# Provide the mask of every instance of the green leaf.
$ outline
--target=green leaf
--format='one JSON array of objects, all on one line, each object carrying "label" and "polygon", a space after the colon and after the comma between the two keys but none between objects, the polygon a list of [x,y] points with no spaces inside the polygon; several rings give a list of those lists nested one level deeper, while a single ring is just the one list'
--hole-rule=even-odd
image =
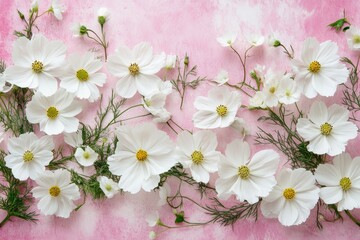
[{"label": "green leaf", "polygon": [[176,219],[175,218],[175,223],[180,223],[184,222],[185,218],[184,217],[184,211],[182,211],[178,213],[175,213]]},{"label": "green leaf", "polygon": [[335,29],[337,31],[343,30],[342,29],[344,25],[345,24],[349,24],[349,23],[346,18],[342,18],[340,19],[339,19],[336,21],[328,25],[330,27],[333,29]]}]

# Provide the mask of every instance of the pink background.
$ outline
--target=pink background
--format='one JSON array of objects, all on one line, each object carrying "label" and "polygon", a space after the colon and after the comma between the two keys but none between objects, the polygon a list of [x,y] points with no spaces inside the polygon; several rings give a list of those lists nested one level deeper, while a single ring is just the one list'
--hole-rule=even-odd
[{"label": "pink background", "polygon": [[[348,51],[344,35],[330,30],[326,25],[342,17],[344,8],[351,24],[360,26],[358,1],[337,1],[333,0],[323,1],[308,0],[304,1],[291,0],[285,1],[266,0],[262,1],[190,0],[64,0],[67,10],[62,21],[58,21],[51,15],[40,18],[38,24],[40,31],[51,39],[61,39],[68,47],[68,53],[77,52],[81,53],[95,46],[90,41],[73,37],[69,27],[75,22],[79,22],[92,29],[98,30],[95,11],[102,6],[110,9],[111,17],[106,27],[107,36],[110,43],[109,56],[113,53],[118,44],[125,44],[131,47],[142,41],[148,41],[154,48],[155,52],[164,52],[182,57],[186,52],[190,57],[190,63],[198,65],[198,75],[213,78],[222,69],[229,71],[231,82],[234,83],[243,78],[239,61],[231,51],[222,47],[216,42],[216,38],[226,32],[237,31],[239,39],[234,46],[242,53],[248,46],[244,36],[249,33],[258,33],[266,36],[274,31],[285,46],[292,44],[295,50],[295,56],[299,56],[302,42],[306,37],[313,36],[322,41],[330,39],[338,43],[341,55],[356,59],[356,54]],[[37,224],[15,219],[0,230],[0,239],[147,239],[150,230],[160,231],[159,227],[152,230],[145,221],[145,216],[157,208],[158,194],[141,192],[135,195],[126,194],[118,195],[112,199],[93,202],[89,199],[79,211],[71,214],[70,219],[40,216]],[[160,235],[159,239],[313,239],[354,239],[360,237],[359,228],[345,217],[344,222],[330,223],[323,222],[324,230],[318,230],[315,221],[315,211],[302,226],[284,227],[275,219],[264,219],[259,212],[259,221],[248,220],[240,221],[232,227],[223,227],[217,224],[168,231]],[[22,24],[17,15],[16,8],[27,14],[31,0],[0,0],[0,57],[10,64],[12,44],[15,39],[12,31],[22,29]],[[167,109],[173,113],[175,121],[188,129],[193,130],[191,119],[194,112],[193,101],[196,96],[205,95],[211,86],[205,82],[195,91],[189,90],[186,95],[184,108],[182,112],[178,110],[179,100],[177,93],[173,93],[168,100]],[[280,49],[270,48],[266,44],[251,52],[247,69],[251,69],[258,63],[279,71],[284,71],[292,69],[287,58]],[[229,129],[216,130],[221,151],[237,135]],[[191,205],[185,205],[185,211],[189,221],[205,221],[209,218]],[[251,123],[252,135],[256,130],[256,119],[262,113],[240,110],[238,115]],[[165,206],[160,209],[161,219],[170,225],[174,225],[170,207]],[[97,103],[88,106],[80,116],[82,121],[91,122]],[[348,151],[354,156],[360,155],[358,148],[359,138],[349,142]],[[337,91],[337,98],[318,98],[328,103],[341,102],[341,91]],[[115,81],[110,75],[103,91],[109,92]],[[47,9],[50,1],[44,0],[40,2],[40,12]],[[174,140],[176,136],[163,124],[157,126],[167,132]],[[303,100],[299,105],[306,110],[310,102]],[[270,146],[252,146],[252,151],[267,148]],[[189,194],[197,200],[198,194],[188,189]],[[136,104],[140,98],[136,98],[129,103]],[[359,211],[354,211],[355,216],[360,217]],[[212,175],[212,184],[217,176]],[[129,124],[150,119],[129,122]],[[242,100],[247,103],[245,96]],[[251,136],[248,140],[252,142]]]}]

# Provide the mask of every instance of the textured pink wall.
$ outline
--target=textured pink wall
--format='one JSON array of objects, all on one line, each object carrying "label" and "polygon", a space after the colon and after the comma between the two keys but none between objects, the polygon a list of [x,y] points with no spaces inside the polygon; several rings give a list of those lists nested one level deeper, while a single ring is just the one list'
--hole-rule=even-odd
[{"label": "textured pink wall", "polygon": [[[238,31],[240,40],[235,45],[241,52],[248,46],[244,37],[246,33],[260,33],[266,36],[273,31],[277,32],[281,42],[287,46],[291,43],[298,55],[303,40],[310,35],[322,41],[330,39],[338,43],[342,55],[356,57],[347,50],[345,38],[326,27],[331,22],[341,17],[344,9],[351,23],[360,27],[359,6],[358,1],[342,0],[315,1],[311,0],[302,1],[296,0],[281,1],[271,0],[211,0],[117,0],[64,0],[67,10],[62,21],[58,21],[52,16],[45,16],[39,20],[38,27],[49,39],[60,39],[68,45],[68,53],[85,51],[94,46],[89,41],[73,37],[69,27],[75,22],[85,23],[88,27],[97,29],[96,12],[99,7],[107,7],[111,12],[111,18],[105,28],[110,44],[109,54],[113,53],[118,44],[123,43],[132,46],[141,41],[151,42],[156,52],[164,51],[169,54],[183,55],[188,52],[191,62],[197,64],[199,75],[212,78],[222,69],[229,71],[231,82],[237,82],[242,76],[240,65],[235,55],[227,49],[221,47],[216,41],[217,37],[228,31]],[[109,200],[93,202],[89,200],[80,210],[67,219],[40,216],[37,224],[16,220],[8,223],[0,231],[0,239],[147,239],[150,230],[144,218],[152,210],[156,209],[158,194],[142,192],[136,195],[124,194]],[[360,239],[359,227],[346,219],[341,223],[325,223],[322,231],[316,228],[314,210],[306,223],[296,227],[283,227],[275,220],[264,219],[261,215],[256,223],[250,220],[239,222],[232,227],[222,227],[217,224],[199,227],[169,231],[160,235],[162,239],[318,239]],[[31,0],[0,0],[0,56],[10,64],[12,44],[15,38],[12,34],[13,30],[23,28],[15,10],[27,11]],[[195,91],[189,91],[186,97],[184,111],[179,113],[178,107],[179,97],[174,93],[168,101],[168,108],[174,115],[174,120],[187,128],[192,129],[191,117],[194,112],[193,101],[196,96],[206,94],[210,86],[204,83]],[[254,50],[249,61],[248,70],[258,63],[281,71],[290,70],[290,64],[281,50],[263,46]],[[225,129],[216,131],[221,151],[236,136]],[[196,221],[207,220],[206,216],[189,205],[184,211],[191,213],[190,220]],[[238,115],[250,122],[255,122],[259,114],[240,110]],[[354,157],[360,155],[360,149],[356,147],[359,142],[359,138],[350,142],[348,148]],[[172,222],[171,208],[163,207],[160,212],[165,222]],[[110,77],[104,88],[107,93],[114,85],[114,79]],[[82,121],[89,121],[93,119],[89,113],[82,113]],[[48,5],[48,1],[44,0],[40,2],[41,13]],[[164,125],[158,125],[174,138],[174,134]],[[339,98],[323,99],[327,102],[340,102]],[[300,105],[304,108],[309,108],[304,100]],[[253,146],[252,150],[263,148],[263,146]],[[90,112],[96,104],[88,107]],[[252,124],[253,134],[256,126]],[[190,192],[196,198],[198,194]],[[360,217],[359,211],[354,215]]]}]

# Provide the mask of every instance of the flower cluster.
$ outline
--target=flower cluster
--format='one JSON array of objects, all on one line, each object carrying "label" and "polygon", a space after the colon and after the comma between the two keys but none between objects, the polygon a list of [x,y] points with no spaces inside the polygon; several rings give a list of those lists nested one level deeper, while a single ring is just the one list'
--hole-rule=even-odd
[{"label": "flower cluster", "polygon": [[[103,56],[98,56],[96,51],[67,55],[67,47],[60,40],[50,40],[40,33],[33,34],[30,22],[39,19],[39,2],[35,0],[31,5],[29,20],[19,11],[20,18],[26,22],[26,32],[15,32],[19,38],[14,41],[11,66],[0,65],[0,122],[9,138],[5,141],[6,148],[0,150],[0,171],[8,183],[0,185],[0,196],[13,197],[8,192],[13,188],[20,189],[23,183],[28,191],[22,196],[18,190],[16,195],[21,206],[5,206],[0,203],[0,207],[8,212],[8,217],[0,223],[0,228],[11,216],[33,221],[34,215],[24,203],[33,196],[41,214],[68,218],[74,209],[79,209],[83,205],[78,200],[89,195],[94,199],[115,197],[120,192],[135,194],[141,192],[159,191],[159,207],[167,203],[173,210],[177,227],[201,225],[217,222],[227,226],[242,218],[256,217],[259,211],[265,218],[277,218],[283,226],[297,225],[305,222],[315,206],[325,204],[339,217],[343,210],[356,224],[360,223],[349,211],[360,207],[360,157],[352,158],[347,147],[349,142],[357,137],[358,129],[354,112],[360,110],[360,97],[356,90],[358,78],[356,65],[350,60],[340,58],[337,44],[331,41],[319,42],[314,38],[307,38],[304,42],[300,57],[295,57],[294,49],[288,50],[273,33],[268,39],[270,47],[282,48],[289,59],[288,63],[292,71],[276,70],[260,66],[248,73],[245,69],[249,51],[262,46],[266,37],[252,34],[247,37],[248,47],[242,56],[236,48],[237,34],[231,33],[217,39],[220,45],[233,51],[239,59],[243,72],[242,80],[234,84],[227,71],[222,69],[213,80],[197,77],[196,66],[192,66],[188,54],[182,59],[178,56],[159,53],[149,43],[141,42],[132,47],[119,45],[114,53],[109,53],[104,25],[109,23],[111,11],[102,7],[97,13],[97,21],[100,26],[100,34],[80,23],[72,28],[75,36],[87,38],[103,49]],[[185,95],[205,81],[214,84],[205,96],[196,96],[193,105],[195,112],[192,117],[193,129],[182,128],[172,117],[174,110],[168,108],[167,99],[179,98],[173,92],[178,92],[181,98],[180,107],[182,112]],[[212,218],[204,223],[187,222],[184,201],[189,201],[204,210]],[[203,205],[185,194],[180,187],[185,183],[198,189],[202,195],[210,190],[213,197],[210,204]],[[360,50],[360,31],[351,26],[345,33],[350,49]],[[219,147],[217,133],[227,127],[236,133],[236,137],[227,144],[224,150]],[[240,118],[240,110],[261,115],[255,135],[250,135],[250,123],[244,118]],[[341,84],[345,85],[343,104],[327,104],[320,98],[334,96]],[[89,124],[84,121],[86,105],[95,102],[100,106],[93,123]],[[61,20],[66,7],[54,0],[47,12]],[[151,227],[160,226],[169,229],[174,228],[161,221],[156,211],[147,220]],[[307,111],[297,105],[303,98],[316,99]],[[268,148],[252,153],[253,142],[271,144]],[[237,203],[229,208],[222,203],[233,196]],[[113,90],[108,101],[104,100],[103,88]],[[130,120],[140,118],[151,120],[134,125]],[[275,125],[274,129],[264,130],[263,122]],[[114,86],[106,82],[110,75],[116,80]],[[173,141],[164,127],[178,136]],[[169,179],[179,180],[175,189]],[[151,231],[149,237],[156,238],[156,232]],[[318,223],[321,215],[317,210]],[[53,139],[64,139],[55,143]],[[15,208],[21,212],[10,212]],[[349,78],[352,85],[346,85]],[[353,67],[349,70],[345,63]]]}]

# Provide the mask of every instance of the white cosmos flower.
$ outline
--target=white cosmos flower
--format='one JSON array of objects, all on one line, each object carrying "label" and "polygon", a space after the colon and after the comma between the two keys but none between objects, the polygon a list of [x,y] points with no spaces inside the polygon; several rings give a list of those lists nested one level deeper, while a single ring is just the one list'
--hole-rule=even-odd
[{"label": "white cosmos flower", "polygon": [[217,38],[217,40],[220,44],[221,46],[225,47],[229,47],[233,45],[236,40],[237,36],[237,34],[233,32],[232,33],[228,33],[223,35],[223,36]]},{"label": "white cosmos flower", "polygon": [[49,11],[53,13],[56,19],[61,20],[62,20],[63,16],[61,15],[66,11],[66,7],[63,3],[62,4],[60,0],[52,0],[50,9]]},{"label": "white cosmos flower", "polygon": [[245,201],[245,200],[251,204],[258,202],[260,197],[266,197],[276,184],[275,175],[279,162],[279,156],[274,150],[263,150],[258,152],[250,159],[250,148],[248,143],[239,140],[235,140],[228,144],[225,151],[226,158],[222,155],[219,164],[219,178],[215,184],[216,190],[220,198],[227,199],[230,195],[235,194],[238,200]]},{"label": "white cosmos flower", "polygon": [[220,156],[220,152],[216,151],[217,145],[217,139],[216,134],[208,130],[204,130],[191,134],[187,131],[184,131],[178,134],[177,141],[177,151],[176,151],[178,160],[185,168],[189,168],[192,176],[197,182],[209,183],[209,173],[217,172],[217,166]]},{"label": "white cosmos flower", "polygon": [[144,107],[148,112],[152,114],[154,118],[153,119],[154,122],[166,122],[171,118],[171,114],[167,111],[165,107],[167,95],[169,95],[172,91],[172,86],[170,82],[168,81],[164,81],[166,82],[160,81],[156,89],[150,94],[142,98],[142,103]]},{"label": "white cosmos flower", "polygon": [[32,193],[35,198],[40,199],[37,205],[42,214],[47,215],[54,215],[65,218],[69,217],[71,212],[77,207],[72,201],[79,199],[80,195],[79,188],[73,183],[71,183],[71,176],[69,172],[63,169],[59,169],[55,171],[46,171],[38,177],[35,182],[39,185],[31,190]]},{"label": "white cosmos flower", "polygon": [[30,40],[24,37],[19,38],[15,41],[12,54],[12,58],[14,65],[7,68],[5,72],[7,81],[12,84],[24,88],[36,89],[44,95],[49,96],[55,93],[58,87],[58,84],[55,76],[58,72],[58,68],[61,67],[65,59],[66,47],[61,41],[50,41],[42,35],[37,34]]},{"label": "white cosmos flower", "polygon": [[119,128],[116,133],[119,140],[116,147],[115,154],[108,157],[109,170],[115,175],[121,176],[119,183],[119,187],[125,191],[136,193],[142,189],[146,191],[150,191],[157,186],[160,180],[159,174],[161,174],[169,170],[176,163],[173,155],[174,147],[168,135],[164,132],[157,129],[154,124],[146,123],[135,127],[129,126],[123,126]]},{"label": "white cosmos flower", "polygon": [[97,178],[100,185],[100,187],[106,196],[108,198],[112,198],[115,194],[119,193],[119,189],[118,184],[111,179],[110,179],[105,176],[101,176]]},{"label": "white cosmos flower", "polygon": [[264,36],[256,34],[251,34],[247,36],[246,35],[247,40],[251,45],[255,47],[260,46],[264,43],[265,39]]},{"label": "white cosmos flower", "polygon": [[83,56],[71,55],[67,60],[67,64],[64,71],[60,78],[60,87],[65,88],[67,92],[73,93],[80,99],[87,99],[91,102],[95,101],[100,97],[100,93],[98,87],[102,87],[106,80],[106,74],[99,72],[102,67],[101,60],[97,59],[94,53],[90,52],[86,52]]},{"label": "white cosmos flower", "polygon": [[349,112],[346,108],[336,104],[334,104],[328,108],[326,107],[325,103],[316,101],[312,105],[307,118],[300,118],[296,126],[298,132],[305,140],[310,142],[306,149],[317,154],[327,154],[331,156],[337,155],[345,151],[345,146],[350,139],[354,139],[357,135],[357,131],[358,129],[354,123],[348,121],[349,117]]},{"label": "white cosmos flower", "polygon": [[39,175],[45,171],[45,166],[47,166],[53,158],[52,150],[54,149],[54,144],[51,136],[44,136],[39,138],[33,133],[25,133],[17,137],[9,138],[7,147],[10,155],[5,156],[6,166],[12,169],[13,175],[20,180],[25,180],[29,178],[36,179]]},{"label": "white cosmos flower", "polygon": [[277,93],[278,101],[283,104],[292,104],[297,102],[298,101],[299,101],[301,94],[301,90],[297,85],[296,81],[294,81],[289,75],[288,77],[281,79],[280,83],[279,84]]},{"label": "white cosmos flower", "polygon": [[214,79],[215,82],[219,84],[217,85],[220,86],[228,82],[229,80],[229,76],[227,71],[223,70],[222,69]]},{"label": "white cosmos flower", "polygon": [[310,210],[314,208],[319,198],[319,188],[315,186],[315,179],[312,173],[302,168],[300,168],[293,170],[283,168],[276,178],[277,180],[277,184],[267,197],[263,198],[261,205],[261,210],[264,216],[270,218],[278,218],[281,224],[286,226],[297,225],[306,221],[310,214]]},{"label": "white cosmos flower", "polygon": [[360,50],[360,29],[353,26],[349,26],[351,27],[345,32],[345,37],[346,35],[348,45],[350,49],[355,50]]},{"label": "white cosmos flower", "polygon": [[167,70],[169,70],[175,68],[177,59],[177,55],[167,55],[166,57],[165,64],[166,65],[164,65]]},{"label": "white cosmos flower", "polygon": [[98,17],[103,17],[107,20],[109,18],[110,14],[109,10],[107,9],[109,8],[103,7],[102,7],[98,9],[97,14]]},{"label": "white cosmos flower", "polygon": [[49,135],[54,135],[59,134],[63,132],[72,133],[77,131],[79,124],[79,120],[75,116],[81,112],[82,110],[80,103],[75,100],[73,95],[67,92],[63,89],[59,89],[55,94],[49,97],[46,97],[39,92],[35,93],[31,101],[27,104],[26,111],[26,115],[29,122],[34,124],[39,123],[40,125],[40,131],[42,131]]},{"label": "white cosmos flower", "polygon": [[91,148],[88,146],[87,145],[84,151],[82,148],[77,148],[74,155],[79,164],[86,167],[88,166],[92,166],[97,159],[98,158],[98,154]]},{"label": "white cosmos flower", "polygon": [[278,34],[274,32],[272,33],[268,36],[267,42],[270,47],[276,47],[280,46],[281,43],[278,39],[277,34],[278,36]]},{"label": "white cosmos flower", "polygon": [[149,95],[155,91],[161,79],[155,75],[164,66],[165,60],[165,54],[163,53],[159,55],[153,55],[153,48],[147,43],[138,43],[132,50],[125,46],[120,46],[115,54],[109,57],[107,67],[110,72],[118,78],[116,86],[116,90],[119,95],[125,98],[130,98],[134,96],[137,91],[142,95]]},{"label": "white cosmos flower", "polygon": [[278,92],[279,85],[282,80],[287,77],[289,77],[288,75],[284,75],[280,73],[273,73],[270,69],[266,74],[265,78],[264,87],[262,91],[264,94],[264,104],[268,107],[274,107],[278,105]]},{"label": "white cosmos flower", "polygon": [[349,74],[349,72],[345,65],[340,62],[340,58],[337,53],[338,47],[336,43],[329,41],[327,41],[320,43],[314,38],[307,38],[304,43],[300,60],[296,59],[292,60],[293,68],[296,74],[295,79],[299,87],[301,88],[304,95],[309,98],[314,98],[318,94],[322,96],[333,96],[335,93],[338,85],[346,82]]},{"label": "white cosmos flower", "polygon": [[194,125],[198,128],[207,129],[222,128],[230,126],[234,121],[238,110],[241,105],[241,97],[239,93],[235,91],[230,91],[225,87],[217,87],[212,89],[208,93],[208,97],[201,96],[196,98],[194,104],[195,107],[198,111],[194,114],[193,119]]},{"label": "white cosmos flower", "polygon": [[324,186],[320,190],[320,198],[323,199],[326,204],[337,204],[337,208],[339,211],[346,210],[351,210],[354,208],[360,208],[360,156],[353,159],[351,157],[348,153],[344,153],[337,156],[333,159],[333,164],[322,164],[318,166],[315,172],[315,177],[319,184]]}]

